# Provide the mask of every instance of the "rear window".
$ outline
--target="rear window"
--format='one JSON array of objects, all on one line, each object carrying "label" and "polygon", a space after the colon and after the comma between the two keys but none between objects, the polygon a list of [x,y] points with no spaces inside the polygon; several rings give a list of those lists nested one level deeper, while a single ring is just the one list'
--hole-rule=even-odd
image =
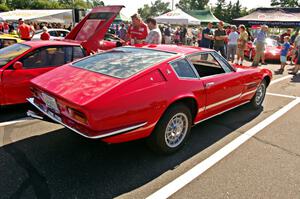
[{"label": "rear window", "polygon": [[111,51],[103,53],[98,54],[87,58],[74,63],[73,62],[73,66],[74,66],[102,74],[119,78],[127,78],[139,72],[165,60],[175,55],[172,53],[146,49],[121,47]]}]

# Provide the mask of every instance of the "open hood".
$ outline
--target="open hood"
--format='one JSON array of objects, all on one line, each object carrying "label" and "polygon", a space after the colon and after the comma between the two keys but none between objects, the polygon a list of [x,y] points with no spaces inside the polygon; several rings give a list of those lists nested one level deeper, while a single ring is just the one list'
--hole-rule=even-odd
[{"label": "open hood", "polygon": [[124,6],[120,5],[118,6],[106,6],[93,8],[90,13],[87,14],[72,30],[65,38],[67,40],[73,40],[80,41],[82,46],[89,52],[96,52],[101,44],[101,40],[103,40],[109,28],[116,17]]}]

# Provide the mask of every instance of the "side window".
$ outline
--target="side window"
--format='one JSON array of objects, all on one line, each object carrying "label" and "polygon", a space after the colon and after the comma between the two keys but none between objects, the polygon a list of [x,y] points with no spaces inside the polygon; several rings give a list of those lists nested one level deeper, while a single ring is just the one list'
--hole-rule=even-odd
[{"label": "side window", "polygon": [[73,60],[71,61],[82,58],[84,57],[84,55],[83,51],[81,47],[73,47]]},{"label": "side window", "polygon": [[69,32],[63,31],[57,31],[58,38],[59,37],[65,37],[68,33]]},{"label": "side window", "polygon": [[38,49],[28,55],[24,58],[20,60],[23,64],[24,69],[38,68],[55,66],[59,66],[64,64],[68,61],[66,55],[65,51],[65,47],[50,47],[46,48]]},{"label": "side window", "polygon": [[232,72],[233,70],[229,63],[225,60],[224,59],[222,56],[217,53],[214,53],[213,55],[219,63],[226,73]]},{"label": "side window", "polygon": [[50,36],[58,37],[56,36],[58,36],[56,31],[49,31]]},{"label": "side window", "polygon": [[197,71],[200,77],[203,77],[215,75],[225,73],[225,71],[216,58],[210,53],[203,53],[199,54],[190,56],[189,57],[190,62],[193,64]]},{"label": "side window", "polygon": [[2,46],[2,48],[9,46],[16,43],[18,42],[14,39],[3,39]]},{"label": "side window", "polygon": [[171,65],[175,71],[178,76],[178,77],[185,78],[197,78],[197,76],[189,63],[186,59],[182,59],[171,63]]}]

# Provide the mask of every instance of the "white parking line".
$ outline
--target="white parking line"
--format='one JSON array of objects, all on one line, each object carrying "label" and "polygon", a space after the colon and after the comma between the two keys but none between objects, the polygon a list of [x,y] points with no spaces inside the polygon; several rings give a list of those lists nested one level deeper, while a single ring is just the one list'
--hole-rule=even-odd
[{"label": "white parking line", "polygon": [[300,103],[300,99],[298,96],[297,98],[273,114],[261,122],[244,133],[212,155],[191,169],[154,193],[147,197],[147,199],[164,199],[169,197],[182,188],[192,181],[200,175],[210,168],[225,157],[244,143],[263,129],[282,116],[295,106]]},{"label": "white parking line", "polygon": [[293,77],[293,75],[289,75],[282,77],[271,81],[270,85],[274,84],[289,78]]},{"label": "white parking line", "polygon": [[272,93],[267,92],[266,94],[272,96],[282,97],[286,98],[295,99],[298,97],[296,96],[286,95],[282,94]]},{"label": "white parking line", "polygon": [[16,120],[4,122],[0,123],[0,127],[2,127],[15,124],[18,123],[25,122],[23,121],[34,120],[30,117],[26,117],[24,118],[23,118]]}]

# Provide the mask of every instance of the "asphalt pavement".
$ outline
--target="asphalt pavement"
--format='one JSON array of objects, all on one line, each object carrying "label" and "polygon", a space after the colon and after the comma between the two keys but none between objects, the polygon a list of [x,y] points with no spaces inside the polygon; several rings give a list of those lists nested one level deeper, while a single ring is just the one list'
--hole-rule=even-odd
[{"label": "asphalt pavement", "polygon": [[[7,112],[0,114],[0,198],[129,198],[146,198],[160,191],[171,191],[170,198],[289,198],[296,199],[300,198],[300,130],[299,116],[300,112],[300,104],[296,104],[266,127],[262,129],[230,153],[209,167],[199,175],[194,176],[190,183],[182,185],[180,189],[169,190],[165,187],[198,165],[209,159],[232,143],[242,135],[248,134],[250,130],[255,129],[295,101],[300,95],[300,73],[297,77],[289,76],[286,71],[283,75],[274,75],[274,83],[270,86],[262,109],[253,110],[246,105],[223,114],[193,127],[191,137],[183,149],[177,153],[169,156],[161,156],[154,153],[147,148],[144,139],[128,143],[108,145],[100,141],[86,139],[56,124],[25,118],[23,108],[26,110],[28,105],[13,107]],[[274,70],[278,69],[279,65],[273,65],[262,66]],[[157,198],[164,198],[162,194]]]}]

